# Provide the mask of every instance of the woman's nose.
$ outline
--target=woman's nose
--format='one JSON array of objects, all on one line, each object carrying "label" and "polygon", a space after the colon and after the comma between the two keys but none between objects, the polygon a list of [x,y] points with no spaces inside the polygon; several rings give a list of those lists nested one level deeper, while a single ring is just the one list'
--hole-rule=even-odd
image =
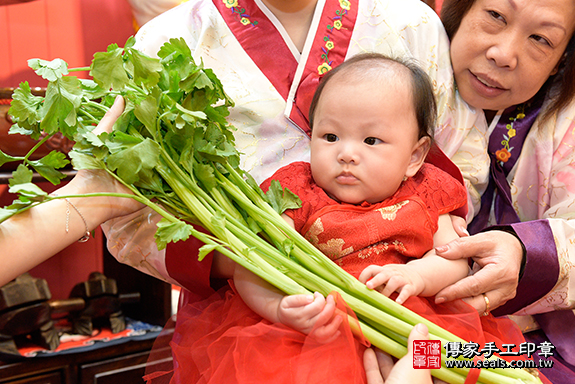
[{"label": "woman's nose", "polygon": [[494,62],[497,67],[513,70],[517,67],[518,61],[518,55],[521,49],[518,39],[514,38],[512,34],[508,34],[505,36],[500,36],[500,38],[494,40],[487,50],[486,55],[487,59]]}]

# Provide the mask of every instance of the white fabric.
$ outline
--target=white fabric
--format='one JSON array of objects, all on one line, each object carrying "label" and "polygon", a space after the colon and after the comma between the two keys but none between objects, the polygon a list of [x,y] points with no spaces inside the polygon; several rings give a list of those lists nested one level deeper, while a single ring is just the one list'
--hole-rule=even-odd
[{"label": "white fabric", "polygon": [[520,156],[508,178],[510,183],[514,206],[522,222],[540,219],[548,219],[553,234],[559,260],[560,272],[558,280],[553,290],[536,302],[522,310],[517,314],[534,314],[575,307],[575,281],[569,280],[575,263],[575,124],[573,120],[575,113],[575,102],[543,123],[540,116],[530,131],[526,139]]}]

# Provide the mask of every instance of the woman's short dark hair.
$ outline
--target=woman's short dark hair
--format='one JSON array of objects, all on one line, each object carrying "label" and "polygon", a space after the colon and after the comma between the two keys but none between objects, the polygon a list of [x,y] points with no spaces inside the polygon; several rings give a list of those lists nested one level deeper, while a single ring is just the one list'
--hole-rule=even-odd
[{"label": "woman's short dark hair", "polygon": [[[569,104],[575,96],[575,35],[572,35],[560,62],[558,72],[549,78],[538,93],[541,97],[541,93],[550,98],[551,102],[543,114],[543,120],[548,118]],[[445,0],[442,5],[441,12],[441,18],[448,36],[451,40],[458,30],[463,18],[471,8],[476,0]]]},{"label": "woman's short dark hair", "polygon": [[[371,77],[377,69],[377,63],[387,63],[391,62],[396,63],[408,69],[411,76],[412,94],[416,118],[418,125],[418,138],[427,137],[432,138],[436,123],[437,113],[436,103],[432,84],[428,76],[414,60],[399,58],[394,58],[378,53],[362,53],[354,56],[347,60],[337,67],[326,73],[321,80],[319,85],[315,92],[310,106],[309,115],[310,126],[313,130],[314,115],[321,95],[326,85],[337,73],[354,70],[354,75],[352,81],[357,81],[359,76]],[[381,108],[385,108],[384,104]]]}]

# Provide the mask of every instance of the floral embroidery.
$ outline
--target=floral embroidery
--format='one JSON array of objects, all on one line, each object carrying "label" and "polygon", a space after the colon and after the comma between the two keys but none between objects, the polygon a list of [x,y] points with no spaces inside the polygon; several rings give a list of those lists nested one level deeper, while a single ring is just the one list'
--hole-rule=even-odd
[{"label": "floral embroidery", "polygon": [[368,246],[358,253],[358,257],[361,259],[365,259],[369,257],[373,254],[377,255],[382,254],[388,250],[390,245],[386,242],[378,242],[378,243]]},{"label": "floral embroidery", "polygon": [[324,243],[319,243],[319,235],[324,232],[323,222],[322,224],[321,218],[318,218],[312,225],[304,237],[323,253],[331,259],[334,260],[348,255],[354,251],[353,247],[349,247],[343,250],[343,246],[345,245],[345,241],[341,238],[337,239],[331,239]]},{"label": "floral embroidery", "polygon": [[510,158],[514,147],[510,147],[510,142],[512,138],[516,136],[516,130],[514,126],[515,121],[525,118],[525,105],[518,106],[518,112],[516,116],[509,118],[510,122],[506,125],[507,133],[503,135],[504,140],[501,141],[503,148],[495,152],[496,160],[503,166]]},{"label": "floral embroidery", "polygon": [[407,250],[407,249],[404,244],[400,241],[399,240],[395,240],[392,244],[393,244],[396,250],[397,251],[401,254],[404,254]]},{"label": "floral embroidery", "polygon": [[504,163],[508,161],[511,156],[511,153],[505,148],[502,149],[495,152],[496,157],[499,162]]},{"label": "floral embroidery", "polygon": [[332,18],[333,22],[333,25],[329,24],[327,26],[327,34],[324,38],[325,45],[321,47],[322,52],[321,59],[323,59],[323,63],[318,66],[318,74],[321,75],[327,72],[332,69],[332,62],[329,58],[329,53],[335,46],[334,42],[330,39],[330,35],[332,34],[334,30],[340,30],[343,26],[342,20],[347,14],[351,7],[351,2],[348,0],[339,0],[339,4],[341,8],[335,11],[336,16]]},{"label": "floral embroidery", "polygon": [[339,2],[342,9],[346,10],[350,10],[350,7],[351,3],[347,0],[340,0]]},{"label": "floral embroidery", "polygon": [[395,220],[397,212],[404,206],[408,204],[410,200],[405,200],[391,206],[384,207],[379,209],[376,209],[376,211],[380,212],[383,220],[387,220],[391,221]]},{"label": "floral embroidery", "polygon": [[326,63],[322,63],[318,68],[318,71],[320,75],[327,72],[333,68],[328,64]]},{"label": "floral embroidery", "polygon": [[250,17],[246,12],[245,8],[239,8],[238,5],[238,0],[222,0],[226,7],[231,9],[232,13],[233,13],[238,15],[240,23],[244,25],[245,26],[251,25],[256,26],[258,23],[258,21],[254,21],[252,22],[249,17]]}]

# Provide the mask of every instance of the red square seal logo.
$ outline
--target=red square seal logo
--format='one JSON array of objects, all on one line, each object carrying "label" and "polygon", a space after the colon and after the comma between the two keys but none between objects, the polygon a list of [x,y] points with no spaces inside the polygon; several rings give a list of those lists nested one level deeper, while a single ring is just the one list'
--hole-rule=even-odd
[{"label": "red square seal logo", "polygon": [[441,369],[441,344],[439,340],[414,340],[413,345],[413,367],[416,369]]}]

